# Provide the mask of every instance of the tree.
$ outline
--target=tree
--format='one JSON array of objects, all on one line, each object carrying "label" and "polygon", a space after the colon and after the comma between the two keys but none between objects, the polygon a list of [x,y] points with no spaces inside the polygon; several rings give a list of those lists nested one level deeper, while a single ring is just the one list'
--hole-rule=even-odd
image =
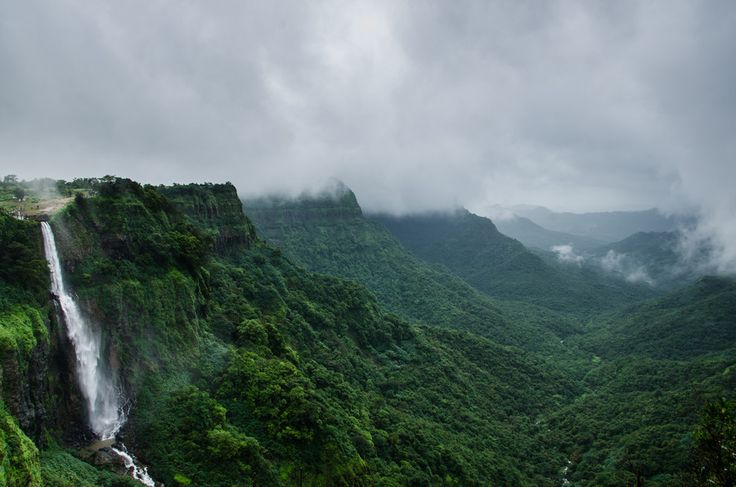
[{"label": "tree", "polygon": [[9,174],[11,175],[6,175],[3,180],[4,183],[7,184],[16,184],[17,182],[17,176],[15,175]]},{"label": "tree", "polygon": [[701,485],[725,487],[736,487],[736,402],[726,400],[722,398],[706,404],[703,411],[700,424],[694,433],[697,464],[697,472]]},{"label": "tree", "polygon": [[22,201],[24,200],[26,194],[24,189],[21,187],[16,187],[13,192],[14,196],[17,200]]}]

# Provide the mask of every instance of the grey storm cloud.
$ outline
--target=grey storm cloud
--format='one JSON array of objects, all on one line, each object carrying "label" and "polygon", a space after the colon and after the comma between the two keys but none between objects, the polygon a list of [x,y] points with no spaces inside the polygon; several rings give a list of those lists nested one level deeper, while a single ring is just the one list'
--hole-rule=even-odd
[{"label": "grey storm cloud", "polygon": [[0,0],[0,171],[28,178],[117,174],[148,182],[233,181],[243,195],[303,190],[336,176],[354,189],[366,208],[398,212],[465,206],[530,203],[577,211],[658,207],[671,211],[698,211],[704,219],[689,241],[707,240],[736,263],[735,151],[736,87],[736,5],[729,1],[440,1],[323,1],[309,2],[177,1]]}]

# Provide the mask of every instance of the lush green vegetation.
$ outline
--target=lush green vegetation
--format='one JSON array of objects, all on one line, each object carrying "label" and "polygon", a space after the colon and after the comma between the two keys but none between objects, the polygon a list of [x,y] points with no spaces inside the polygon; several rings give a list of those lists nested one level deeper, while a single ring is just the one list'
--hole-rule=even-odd
[{"label": "lush green vegetation", "polygon": [[732,353],[705,358],[697,361],[661,360],[633,356],[607,361],[603,360],[586,375],[584,382],[587,392],[549,418],[549,425],[554,434],[554,442],[571,462],[567,478],[577,485],[617,486],[635,483],[637,477],[645,480],[647,485],[688,485],[694,473],[692,457],[692,432],[704,403],[726,390],[733,390],[733,374],[728,372],[736,356]]},{"label": "lush green vegetation", "polygon": [[43,486],[41,479],[39,452],[32,440],[28,438],[20,428],[15,419],[7,410],[4,404],[0,401],[0,484],[11,486]]},{"label": "lush green vegetation", "polygon": [[[85,313],[104,331],[105,355],[123,383],[132,408],[122,439],[165,485],[230,486],[234,485],[557,486],[565,479],[578,486],[689,485],[697,481],[729,482],[719,474],[730,460],[717,452],[733,450],[734,413],[729,399],[736,383],[734,336],[736,285],[732,280],[709,278],[677,293],[603,314],[560,313],[516,295],[511,301],[490,298],[448,271],[409,254],[382,226],[364,219],[352,193],[342,192],[340,199],[316,198],[297,208],[279,199],[251,212],[282,249],[258,240],[230,185],[182,185],[159,189],[115,177],[60,184],[78,195],[51,220],[67,275]],[[62,359],[52,353],[59,335],[49,299],[38,224],[0,214],[0,257],[14,267],[0,270],[0,333],[3,403],[0,407],[0,481],[8,485],[101,486],[135,485],[131,480],[85,462],[77,451],[65,448],[64,425],[49,419],[38,424],[26,405],[40,399],[44,410],[66,411],[74,406],[62,393],[65,375],[42,364]],[[22,388],[37,368],[52,378],[37,389]],[[294,260],[326,273],[314,274],[294,264]]]},{"label": "lush green vegetation", "polygon": [[246,213],[254,222],[260,235],[268,241],[280,246],[290,258],[312,270],[355,280],[367,286],[387,308],[409,319],[427,324],[446,326],[468,330],[499,342],[539,350],[557,349],[558,340],[575,330],[575,324],[565,317],[549,310],[536,309],[534,304],[527,301],[522,304],[495,300],[474,288],[442,267],[433,266],[409,253],[381,224],[364,218],[352,192],[348,191],[338,200],[327,197],[296,201],[269,199],[245,202]]},{"label": "lush green vegetation", "polygon": [[690,286],[659,299],[643,303],[613,314],[601,317],[594,321],[588,334],[576,338],[585,348],[604,358],[611,358],[633,354],[662,359],[682,359],[695,358],[706,354],[731,350],[736,344],[736,284],[732,279],[711,277],[705,277]]},{"label": "lush green vegetation", "polygon": [[[84,306],[107,331],[109,346],[135,402],[125,440],[150,466],[155,477],[171,484],[230,485],[236,477],[245,485],[483,485],[491,481],[513,485],[545,485],[559,460],[559,453],[540,451],[534,446],[535,418],[544,416],[577,394],[578,385],[530,354],[459,331],[454,332],[414,326],[382,310],[363,286],[298,269],[274,248],[255,240],[235,241],[226,252],[199,252],[213,244],[212,238],[193,224],[201,214],[187,199],[200,200],[202,187],[179,188],[171,205],[158,200],[159,190],[120,179],[98,188],[98,197],[79,198],[52,221],[72,284]],[[223,222],[247,229],[225,205],[218,208]],[[178,209],[193,215],[188,221]]]},{"label": "lush green vegetation", "polygon": [[589,357],[592,366],[583,379],[587,392],[550,418],[550,423],[562,440],[562,447],[572,461],[568,478],[583,485],[613,486],[636,482],[637,478],[647,480],[647,485],[691,485],[698,473],[699,464],[695,460],[693,430],[705,403],[736,390],[736,321],[736,282],[729,279],[704,278],[693,286],[656,300],[637,305],[594,321],[585,333],[569,339],[565,345]]},{"label": "lush green vegetation", "polygon": [[56,387],[68,387],[48,359],[53,356],[54,341],[51,331],[54,325],[48,318],[51,307],[48,290],[49,282],[48,268],[43,253],[38,222],[15,219],[0,209],[0,394],[0,485],[14,486],[114,486],[135,485],[124,476],[102,471],[72,456],[62,448],[47,449],[49,439],[62,434],[59,421],[69,421],[66,408],[59,405],[63,398],[56,395]]},{"label": "lush green vegetation", "polygon": [[[41,477],[39,451],[34,443],[21,428],[13,414],[21,412],[18,396],[22,394],[22,383],[26,377],[31,356],[39,344],[48,340],[47,329],[42,318],[47,294],[48,272],[41,252],[38,225],[14,219],[0,208],[0,394],[0,484],[12,486],[42,486]],[[12,413],[6,405],[7,401],[15,406]]]},{"label": "lush green vegetation", "polygon": [[703,412],[701,420],[695,433],[697,477],[702,484],[723,487],[736,484],[736,442],[736,402],[720,398],[707,404]]},{"label": "lush green vegetation", "polygon": [[[539,418],[542,430],[537,437],[539,444],[560,454],[559,471],[567,467],[565,478],[573,485],[632,485],[645,481],[653,485],[689,485],[695,481],[692,432],[704,402],[734,388],[735,320],[732,280],[705,279],[696,286],[670,296],[604,315],[592,314],[592,310],[614,309],[652,295],[647,289],[613,282],[583,267],[567,266],[568,275],[560,277],[554,263],[531,258],[521,245],[500,235],[489,221],[466,213],[397,219],[380,218],[403,241],[419,255],[441,263],[488,293],[495,285],[505,289],[515,301],[498,300],[494,303],[506,320],[552,330],[564,339],[557,349],[545,348],[548,362],[580,380],[581,393],[549,415]],[[275,206],[272,201],[245,202],[247,211],[255,216],[256,227],[307,265],[361,280],[381,298],[392,282],[383,278],[391,266],[409,275],[402,263],[409,259],[395,250],[387,259],[380,250],[398,246],[384,237],[377,244],[373,243],[385,230],[362,222],[353,214],[350,219],[316,218],[313,202],[305,212],[302,201],[280,202]],[[588,317],[583,321],[560,320],[560,315],[535,306],[519,306],[523,289],[528,289],[531,301],[548,298],[552,307],[559,298],[568,314]],[[421,294],[426,288],[407,277],[401,281],[415,287],[405,295]],[[567,299],[551,288],[557,279],[557,286],[578,299]],[[536,286],[535,278],[548,286]],[[321,201],[319,206],[329,206],[329,201]],[[364,269],[381,269],[374,274]],[[585,293],[593,299],[585,302]]]},{"label": "lush green vegetation", "polygon": [[42,245],[40,241],[40,230],[37,224],[18,220],[0,210],[0,248],[4,249],[0,255],[0,285],[4,286],[4,290],[0,295],[0,307],[5,308],[13,301],[24,302],[28,304],[39,304],[45,302],[49,280],[47,265],[42,252]]},{"label": "lush green vegetation", "polygon": [[72,452],[56,447],[52,447],[41,452],[40,458],[41,462],[42,484],[47,487],[141,487],[140,483],[128,477],[96,467],[82,460]]},{"label": "lush green vegetation", "polygon": [[48,343],[48,332],[44,320],[46,309],[48,274],[45,262],[40,253],[37,225],[17,220],[0,211],[0,253],[0,355],[1,361],[0,376],[2,384],[0,402],[4,400],[10,403],[16,403],[11,396],[17,393],[24,376],[28,371],[28,363],[39,343]]},{"label": "lush green vegetation", "polygon": [[430,214],[396,217],[383,215],[372,217],[384,225],[409,250],[422,259],[444,266],[479,290],[496,297],[534,303],[557,311],[574,314],[598,312],[605,309],[611,309],[652,294],[645,286],[633,286],[620,279],[613,279],[596,269],[569,264],[561,266],[550,265],[538,256],[528,250],[519,242],[500,233],[489,219],[475,215],[464,209],[452,213]]}]

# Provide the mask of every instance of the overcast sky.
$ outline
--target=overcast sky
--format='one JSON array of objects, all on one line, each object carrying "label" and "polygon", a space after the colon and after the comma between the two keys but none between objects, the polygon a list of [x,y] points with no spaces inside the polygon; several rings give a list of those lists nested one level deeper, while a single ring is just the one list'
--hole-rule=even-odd
[{"label": "overcast sky", "polygon": [[0,0],[0,173],[61,178],[113,174],[148,182],[233,181],[243,195],[311,187],[335,176],[353,188],[367,209],[406,211],[464,205],[477,209],[495,203],[508,205],[526,203],[573,211],[660,207],[668,209],[700,208],[716,229],[736,213],[736,3],[729,1],[443,1],[197,1]]}]

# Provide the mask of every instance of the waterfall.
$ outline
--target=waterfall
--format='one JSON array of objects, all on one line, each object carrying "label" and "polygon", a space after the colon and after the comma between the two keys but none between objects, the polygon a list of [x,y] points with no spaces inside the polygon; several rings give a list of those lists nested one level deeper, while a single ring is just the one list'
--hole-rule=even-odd
[{"label": "waterfall", "polygon": [[[61,308],[62,318],[66,325],[67,334],[75,350],[77,379],[88,408],[90,428],[102,440],[113,440],[127,419],[122,406],[122,393],[116,385],[116,380],[102,358],[102,343],[100,331],[92,327],[82,314],[73,296],[66,290],[54,235],[50,225],[46,222],[41,222],[45,253],[50,268],[52,292],[56,295]],[[155,482],[148,473],[147,468],[139,466],[121,442],[120,448],[113,447],[112,451],[122,458],[126,469],[132,477],[147,486],[154,487]]]},{"label": "waterfall", "polygon": [[84,319],[74,298],[65,288],[61,266],[52,229],[47,222],[41,222],[45,252],[51,271],[52,291],[58,298],[69,339],[74,347],[76,358],[76,369],[79,385],[88,409],[90,426],[93,432],[103,440],[114,438],[126,420],[121,403],[121,393],[103,359],[100,331],[94,328]]}]

